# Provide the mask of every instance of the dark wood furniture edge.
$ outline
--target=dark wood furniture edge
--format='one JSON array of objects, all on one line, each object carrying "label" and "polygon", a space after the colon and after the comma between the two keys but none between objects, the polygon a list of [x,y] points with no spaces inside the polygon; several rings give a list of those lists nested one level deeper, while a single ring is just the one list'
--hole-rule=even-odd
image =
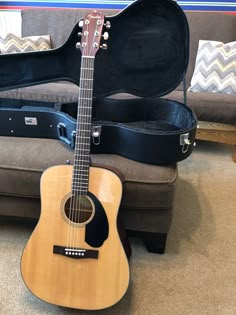
[{"label": "dark wood furniture edge", "polygon": [[204,121],[199,121],[199,126],[197,130],[196,139],[210,141],[222,143],[232,145],[233,147],[232,159],[236,164],[236,126],[219,123],[210,122]]}]

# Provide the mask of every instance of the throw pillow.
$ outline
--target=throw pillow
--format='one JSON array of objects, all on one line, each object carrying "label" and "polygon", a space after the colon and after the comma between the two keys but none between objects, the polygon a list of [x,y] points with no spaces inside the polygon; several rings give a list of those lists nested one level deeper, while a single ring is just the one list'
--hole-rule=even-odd
[{"label": "throw pillow", "polygon": [[236,94],[236,42],[225,43],[214,41],[200,40],[197,54],[195,67],[192,79],[191,80],[189,91],[196,92],[224,93],[229,94]]},{"label": "throw pillow", "polygon": [[0,38],[0,48],[1,54],[12,53],[22,52],[37,51],[47,50],[51,48],[50,39],[50,35],[35,36],[31,36],[23,38],[17,36],[14,34],[11,33],[7,34],[5,38]]}]

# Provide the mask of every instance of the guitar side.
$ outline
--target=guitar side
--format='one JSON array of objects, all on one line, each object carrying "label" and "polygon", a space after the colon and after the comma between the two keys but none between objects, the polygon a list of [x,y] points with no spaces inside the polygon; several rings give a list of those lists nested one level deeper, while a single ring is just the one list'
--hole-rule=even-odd
[{"label": "guitar side", "polygon": [[[34,295],[41,299],[50,303],[62,306],[90,310],[96,310],[108,307],[119,301],[126,292],[129,282],[129,268],[128,261],[117,230],[117,216],[122,194],[122,184],[117,175],[110,171],[102,168],[90,167],[89,174],[89,190],[99,201],[105,211],[108,222],[109,230],[107,238],[100,247],[94,248],[85,241],[86,228],[70,224],[65,219],[63,201],[70,193],[73,167],[69,165],[52,167],[45,171],[41,180],[41,198],[42,206],[40,219],[23,252],[21,262],[21,271],[25,284]],[[76,259],[53,253],[54,245],[67,246],[68,238],[73,240],[73,247],[98,252],[98,258],[90,258]]]}]

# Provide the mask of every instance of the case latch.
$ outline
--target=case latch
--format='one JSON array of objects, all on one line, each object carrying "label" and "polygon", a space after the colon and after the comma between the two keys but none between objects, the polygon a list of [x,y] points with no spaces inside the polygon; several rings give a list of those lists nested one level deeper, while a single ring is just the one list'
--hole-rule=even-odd
[{"label": "case latch", "polygon": [[189,147],[191,144],[190,140],[189,139],[189,133],[184,133],[186,134],[181,134],[180,137],[180,144],[182,147],[182,153],[186,153],[188,151]]},{"label": "case latch", "polygon": [[102,130],[102,126],[92,126],[91,131],[92,140],[94,145],[99,145],[100,143],[100,138]]}]

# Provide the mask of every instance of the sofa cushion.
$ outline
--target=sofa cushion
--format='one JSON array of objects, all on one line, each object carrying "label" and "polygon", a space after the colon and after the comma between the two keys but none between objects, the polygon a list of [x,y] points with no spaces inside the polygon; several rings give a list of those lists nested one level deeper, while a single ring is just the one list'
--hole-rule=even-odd
[{"label": "sofa cushion", "polygon": [[[0,157],[0,195],[7,195],[37,198],[40,196],[40,178],[43,171],[50,166],[65,164],[69,158],[73,163],[73,152],[58,140],[6,137],[0,137],[0,144],[1,148]],[[102,155],[91,155],[92,163],[112,167],[123,173],[125,179],[122,205],[127,208],[142,209],[146,208],[151,209],[164,209],[172,207],[174,194],[174,187],[177,175],[176,165],[160,166],[147,165],[124,158],[120,156],[100,154]]]},{"label": "sofa cushion", "polygon": [[222,93],[228,94],[232,94],[236,95],[236,41],[224,44],[223,42],[213,41],[200,40],[199,43],[194,72],[191,81],[189,91],[192,92]]},{"label": "sofa cushion", "polygon": [[24,52],[35,51],[39,51],[51,49],[50,39],[50,35],[35,36],[31,36],[22,38],[17,36],[17,35],[10,33],[3,38],[0,38],[0,50],[1,54],[11,53]]},{"label": "sofa cushion", "polygon": [[219,41],[227,43],[230,42],[235,41],[236,19],[236,15],[230,14],[219,14],[219,12],[186,12],[186,16],[188,20],[190,32],[190,45],[189,60],[189,64],[186,77],[187,87],[190,85],[190,80],[191,80],[194,69],[199,40],[206,40]]},{"label": "sofa cushion", "polygon": [[[191,92],[187,92],[187,105],[195,112],[197,117],[199,120],[215,122],[236,125],[236,95],[221,94],[217,94],[217,98],[215,94],[211,93],[200,92],[196,93]],[[163,97],[170,99],[178,101],[183,102],[183,91],[173,91],[173,92]]]},{"label": "sofa cushion", "polygon": [[0,94],[0,98],[18,99],[22,100],[39,101],[51,102],[60,103],[70,103],[78,101],[78,97],[79,87],[72,83],[59,81],[61,82],[55,82],[37,85],[21,88],[11,90],[1,91]]}]

